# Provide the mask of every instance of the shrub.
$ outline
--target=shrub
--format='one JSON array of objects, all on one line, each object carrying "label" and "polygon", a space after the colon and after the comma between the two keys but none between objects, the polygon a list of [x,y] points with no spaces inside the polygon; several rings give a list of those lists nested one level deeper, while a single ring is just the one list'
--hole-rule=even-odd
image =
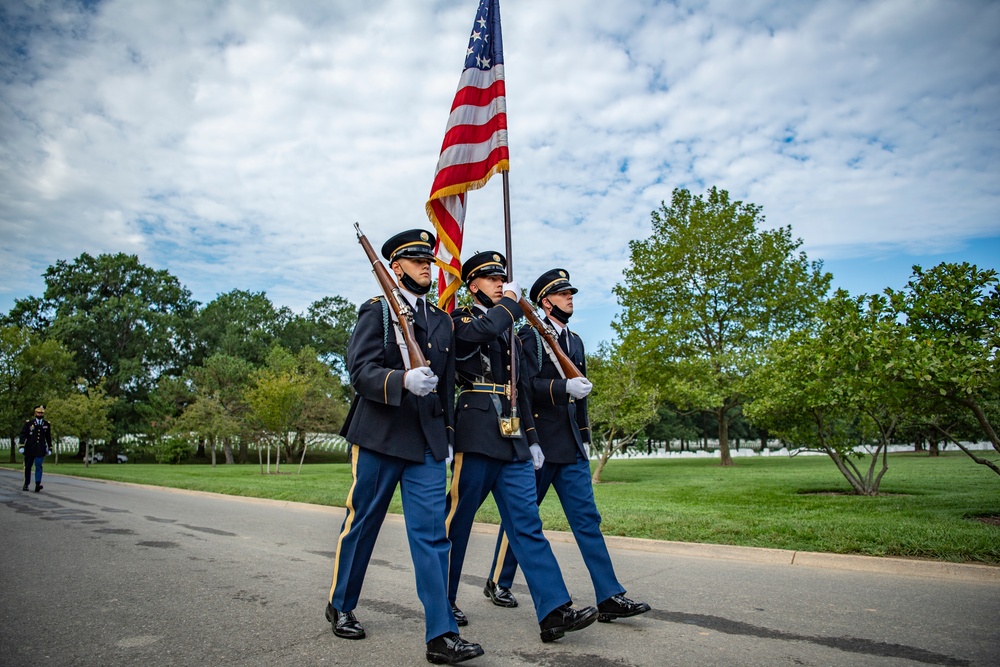
[{"label": "shrub", "polygon": [[193,448],[186,438],[178,436],[170,436],[162,439],[156,447],[156,459],[159,463],[180,464],[191,456],[193,452]]}]

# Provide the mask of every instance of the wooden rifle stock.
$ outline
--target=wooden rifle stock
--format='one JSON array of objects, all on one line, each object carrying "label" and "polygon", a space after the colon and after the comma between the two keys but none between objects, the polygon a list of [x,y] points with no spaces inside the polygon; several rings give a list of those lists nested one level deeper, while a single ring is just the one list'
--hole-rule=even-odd
[{"label": "wooden rifle stock", "polygon": [[390,307],[396,315],[407,349],[411,369],[430,365],[422,353],[416,339],[413,323],[413,311],[386,268],[375,252],[370,243],[359,227],[359,223],[354,223],[358,239],[372,265],[372,270],[381,288]]},{"label": "wooden rifle stock", "polygon": [[518,302],[528,322],[543,337],[556,358],[566,379],[585,377],[560,346],[552,328],[539,319],[534,309],[523,297],[519,297]]}]

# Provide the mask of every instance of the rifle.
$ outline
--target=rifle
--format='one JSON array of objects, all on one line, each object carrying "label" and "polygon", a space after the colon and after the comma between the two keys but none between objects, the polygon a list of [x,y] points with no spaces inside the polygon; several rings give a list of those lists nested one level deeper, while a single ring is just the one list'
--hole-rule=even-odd
[{"label": "rifle", "polygon": [[430,365],[422,353],[417,342],[413,326],[414,314],[412,309],[376,253],[356,222],[354,226],[360,243],[372,265],[372,271],[397,319],[396,323],[401,330],[408,354],[410,368],[416,368]]},{"label": "rifle", "polygon": [[519,297],[518,302],[528,322],[544,339],[555,356],[566,379],[576,378],[584,376],[564,351],[559,344],[552,327],[541,321],[538,317],[534,309],[523,297]]}]

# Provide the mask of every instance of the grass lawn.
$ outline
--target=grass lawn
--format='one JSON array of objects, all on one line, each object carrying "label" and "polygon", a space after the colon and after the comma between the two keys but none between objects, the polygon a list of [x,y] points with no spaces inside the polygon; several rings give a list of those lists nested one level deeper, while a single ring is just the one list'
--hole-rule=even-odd
[{"label": "grass lawn", "polygon": [[[722,469],[714,459],[612,460],[604,470],[604,482],[594,488],[605,534],[668,540],[829,552],[924,558],[961,562],[1000,564],[1000,526],[977,521],[975,517],[1000,515],[1000,477],[961,454],[946,454],[936,459],[919,454],[893,454],[878,498],[841,495],[850,489],[828,457],[764,458],[738,458],[734,467]],[[256,464],[211,467],[204,464],[165,465],[137,463],[84,465],[64,458],[62,463],[45,462],[45,472],[343,507],[352,477],[346,463],[307,463],[299,476],[295,464],[283,464],[281,474],[262,476]],[[553,490],[541,508],[546,529],[569,529]],[[480,521],[495,523],[500,519],[490,499],[477,515]],[[398,493],[389,511],[401,512]],[[0,466],[20,468],[19,463]]]}]

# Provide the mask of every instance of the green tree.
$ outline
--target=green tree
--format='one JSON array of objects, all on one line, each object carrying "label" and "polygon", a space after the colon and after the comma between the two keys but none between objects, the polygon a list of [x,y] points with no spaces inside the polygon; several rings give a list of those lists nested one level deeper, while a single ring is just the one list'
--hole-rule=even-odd
[{"label": "green tree", "polygon": [[298,352],[307,346],[313,348],[321,360],[331,367],[337,374],[346,374],[346,362],[347,346],[357,320],[357,306],[340,296],[329,296],[312,303],[305,314],[292,317],[286,325],[280,336],[281,345],[293,352]]},{"label": "green tree", "polygon": [[264,292],[251,292],[243,290],[234,290],[219,295],[200,310],[194,322],[195,346],[194,363],[200,365],[210,356],[217,354],[244,359],[257,367],[265,363],[272,346],[278,339],[291,317],[290,310],[276,308]]},{"label": "green tree", "polygon": [[93,256],[84,253],[71,263],[61,259],[44,273],[46,287],[43,299],[17,300],[7,319],[18,322],[51,322],[44,335],[59,341],[73,352],[77,366],[75,375],[83,378],[88,386],[95,386],[102,381],[108,396],[116,401],[111,416],[115,428],[111,438],[136,430],[142,421],[137,406],[145,400],[161,375],[179,375],[190,352],[190,325],[197,307],[188,290],[166,271],[157,271],[140,263],[137,256],[122,254]]},{"label": "green tree", "polygon": [[249,387],[246,393],[246,401],[255,420],[276,445],[276,472],[280,471],[280,445],[284,445],[286,450],[290,449],[289,434],[302,415],[305,396],[307,391],[307,380],[292,369],[263,368],[256,373],[253,385]]},{"label": "green tree", "polygon": [[588,398],[588,411],[591,424],[592,446],[599,456],[592,478],[593,483],[600,483],[603,471],[610,457],[617,451],[624,451],[656,416],[658,403],[656,388],[643,382],[638,370],[638,363],[633,355],[624,353],[621,347],[602,342],[596,355],[588,355],[587,363],[588,377],[595,387]]},{"label": "green tree", "polygon": [[73,365],[72,354],[56,340],[43,340],[40,335],[27,328],[15,326],[2,326],[0,330],[0,426],[3,430],[3,435],[9,438],[9,461],[15,462],[16,439],[24,420],[30,416],[35,405],[49,402],[52,398],[68,391]]},{"label": "green tree", "polygon": [[728,441],[728,425],[733,412],[745,401],[740,385],[767,344],[805,325],[828,290],[831,275],[822,271],[822,262],[809,262],[804,252],[797,252],[802,240],[793,240],[790,227],[767,230],[758,229],[765,220],[758,205],[730,200],[728,192],[712,187],[705,196],[694,196],[686,189],[675,189],[670,204],[652,212],[652,233],[648,239],[630,241],[631,260],[623,281],[614,290],[623,311],[613,325],[621,338],[623,347],[640,360],[642,376],[657,384],[661,397],[683,409],[709,410],[717,421],[722,465],[732,465]]},{"label": "green tree", "polygon": [[[175,422],[172,430],[176,435],[188,436],[194,434],[206,440],[210,444],[211,462],[212,467],[216,467],[216,446],[218,442],[227,440],[240,433],[243,424],[229,412],[223,404],[218,394],[210,395],[200,396],[186,408],[182,415]],[[232,463],[230,451],[227,463]]]},{"label": "green tree", "polygon": [[754,423],[763,426],[793,446],[821,450],[829,456],[857,495],[877,495],[881,481],[888,469],[888,448],[900,427],[914,419],[910,396],[903,385],[897,381],[900,369],[908,364],[905,331],[882,295],[852,297],[845,291],[839,290],[821,307],[817,329],[794,332],[786,339],[773,342],[766,355],[766,362],[758,366],[745,385],[753,400],[744,406],[744,412]]},{"label": "green tree", "polygon": [[163,441],[174,427],[174,422],[195,399],[190,383],[183,378],[161,375],[154,390],[150,392],[146,400],[138,405],[137,409],[143,423],[142,446],[143,452],[157,452],[162,449]]},{"label": "green tree", "polygon": [[1000,301],[997,272],[991,269],[982,270],[968,263],[943,263],[927,271],[914,265],[912,277],[902,291],[886,290],[895,310],[905,320],[913,351],[906,365],[900,368],[900,380],[905,382],[913,397],[926,405],[926,411],[936,417],[928,423],[978,462],[1000,475],[1000,465],[974,454],[962,444],[960,435],[969,433],[967,419],[955,414],[956,410],[972,417],[996,452],[1000,453],[996,423],[1000,393]]},{"label": "green tree", "polygon": [[77,390],[63,398],[57,398],[50,401],[47,417],[53,424],[53,431],[60,436],[76,436],[84,453],[84,460],[87,467],[93,460],[93,451],[94,440],[104,440],[112,435],[113,429],[110,414],[115,402],[113,398],[109,397],[103,387],[103,383],[88,387],[81,381]]},{"label": "green tree", "polygon": [[658,441],[666,441],[679,440],[683,449],[687,449],[687,444],[698,437],[699,431],[692,416],[681,411],[671,404],[662,403],[658,406],[656,417],[644,430],[644,434],[648,439]]},{"label": "green tree", "polygon": [[299,452],[303,457],[309,443],[308,434],[329,432],[338,427],[346,415],[347,407],[345,390],[339,378],[333,375],[329,367],[318,359],[314,350],[308,346],[296,355],[278,346],[271,351],[266,365],[254,373],[252,383],[246,392],[245,397],[254,419],[284,453],[287,460]]},{"label": "green tree", "polygon": [[250,411],[244,394],[250,385],[254,369],[249,361],[236,357],[220,354],[215,354],[208,358],[202,366],[190,368],[188,374],[195,392],[199,398],[210,398],[217,403],[222,417],[235,428],[220,429],[220,436],[227,465],[234,463],[232,444],[234,439],[239,438],[240,453],[240,462],[245,464],[247,457],[247,446],[251,429],[249,422]]}]

